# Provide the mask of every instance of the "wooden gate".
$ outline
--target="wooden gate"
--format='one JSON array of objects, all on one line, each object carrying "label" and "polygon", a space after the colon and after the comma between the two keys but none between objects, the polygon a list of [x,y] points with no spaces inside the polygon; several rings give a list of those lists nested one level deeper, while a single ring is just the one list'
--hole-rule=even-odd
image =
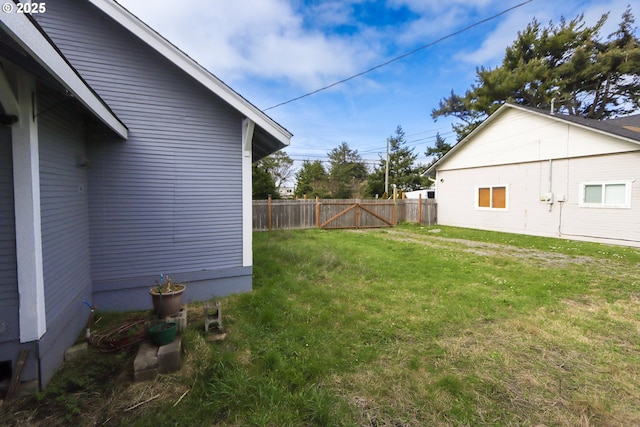
[{"label": "wooden gate", "polygon": [[397,204],[392,200],[383,200],[363,202],[361,201],[337,201],[326,200],[316,204],[316,217],[317,227],[327,229],[354,228],[371,228],[390,227],[396,225],[397,221]]}]

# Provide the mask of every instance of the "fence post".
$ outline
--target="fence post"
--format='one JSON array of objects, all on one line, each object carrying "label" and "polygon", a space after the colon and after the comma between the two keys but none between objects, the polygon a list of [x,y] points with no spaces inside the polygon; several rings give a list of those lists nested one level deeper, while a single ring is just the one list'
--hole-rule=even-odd
[{"label": "fence post", "polygon": [[407,201],[406,195],[403,191],[402,194],[401,198],[402,208],[402,214],[401,221],[407,222],[407,206],[406,199]]},{"label": "fence post", "polygon": [[396,226],[398,222],[397,215],[397,202],[398,204],[397,197],[397,188],[395,185],[393,188],[393,208],[392,221],[395,227],[395,224]]},{"label": "fence post", "polygon": [[418,195],[418,224],[422,224],[422,195],[420,192]]},{"label": "fence post", "polygon": [[270,195],[268,195],[268,231],[271,231],[272,229],[272,196]]},{"label": "fence post", "polygon": [[319,196],[316,196],[316,228],[320,228],[320,207]]},{"label": "fence post", "polygon": [[306,228],[307,222],[306,223],[307,217],[306,203],[307,199],[306,192],[303,196],[302,213],[303,217],[302,222],[302,227],[305,228]]}]

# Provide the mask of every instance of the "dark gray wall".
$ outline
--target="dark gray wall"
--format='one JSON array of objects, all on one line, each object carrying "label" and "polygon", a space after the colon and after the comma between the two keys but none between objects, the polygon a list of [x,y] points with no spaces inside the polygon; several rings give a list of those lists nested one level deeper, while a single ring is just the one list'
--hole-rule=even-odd
[{"label": "dark gray wall", "polygon": [[[249,289],[251,268],[242,268],[241,177],[241,116],[209,91],[85,1],[55,0],[47,3],[47,12],[37,19],[71,63],[130,129],[130,139],[121,142],[108,133],[88,135],[90,236],[92,281],[95,289],[94,301],[111,309],[128,308],[145,308],[151,304],[143,291],[161,273],[173,274],[177,278],[188,279],[204,272],[193,285],[207,288],[187,290],[187,296],[198,297],[226,294],[230,289],[216,288],[215,283],[233,278],[238,292]],[[107,296],[107,292],[139,288],[119,302],[118,294]]]}]

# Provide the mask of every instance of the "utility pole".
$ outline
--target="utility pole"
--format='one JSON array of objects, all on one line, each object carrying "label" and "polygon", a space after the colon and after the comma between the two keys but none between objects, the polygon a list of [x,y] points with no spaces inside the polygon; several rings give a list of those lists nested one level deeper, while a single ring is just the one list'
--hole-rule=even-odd
[{"label": "utility pole", "polygon": [[385,193],[388,197],[389,171],[389,138],[387,138],[386,143],[386,153],[385,182]]}]

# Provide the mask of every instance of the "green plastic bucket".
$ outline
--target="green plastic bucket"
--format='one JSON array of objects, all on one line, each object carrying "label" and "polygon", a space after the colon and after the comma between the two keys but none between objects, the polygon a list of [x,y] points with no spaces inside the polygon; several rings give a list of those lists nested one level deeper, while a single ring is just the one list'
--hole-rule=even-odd
[{"label": "green plastic bucket", "polygon": [[167,322],[165,323],[160,323],[153,326],[149,329],[152,340],[156,345],[160,346],[168,344],[174,341],[176,335],[177,329],[177,324],[173,322]]}]

